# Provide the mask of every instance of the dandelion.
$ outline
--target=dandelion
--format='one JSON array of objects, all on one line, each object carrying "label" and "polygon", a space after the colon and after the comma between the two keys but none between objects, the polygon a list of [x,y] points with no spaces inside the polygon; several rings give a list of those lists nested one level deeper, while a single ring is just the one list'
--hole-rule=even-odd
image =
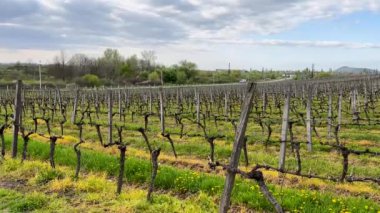
[{"label": "dandelion", "polygon": [[335,203],[338,201],[336,199],[332,199],[332,202]]}]

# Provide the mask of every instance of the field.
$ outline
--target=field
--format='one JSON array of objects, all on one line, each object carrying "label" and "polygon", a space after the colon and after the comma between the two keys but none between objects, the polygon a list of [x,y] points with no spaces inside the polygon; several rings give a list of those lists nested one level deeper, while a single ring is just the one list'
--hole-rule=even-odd
[{"label": "field", "polygon": [[[325,81],[289,81],[247,86],[240,84],[155,88],[131,88],[84,90],[71,91],[54,89],[38,90],[0,90],[0,125],[3,131],[5,156],[0,160],[0,211],[73,212],[215,212],[219,211],[221,200],[227,197],[227,208],[233,212],[380,212],[380,130],[379,126],[380,108],[378,100],[378,77]],[[230,199],[225,188],[225,179],[236,175]],[[14,144],[14,124],[20,127],[18,143]],[[238,160],[238,167],[232,166],[234,157]],[[263,180],[256,176],[263,173]]]}]

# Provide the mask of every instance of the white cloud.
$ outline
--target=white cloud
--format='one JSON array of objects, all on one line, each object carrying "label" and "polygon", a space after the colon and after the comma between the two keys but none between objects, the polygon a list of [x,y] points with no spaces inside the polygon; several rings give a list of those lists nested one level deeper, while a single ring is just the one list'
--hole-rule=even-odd
[{"label": "white cloud", "polygon": [[[82,1],[58,0],[31,0],[26,7],[18,1],[5,0],[7,5],[7,10],[14,11],[21,10],[17,17],[0,15],[0,24],[8,26],[25,26],[25,31],[32,29],[42,31],[55,32],[59,35],[68,34],[67,30],[74,32],[77,42],[89,35],[93,38],[97,37],[100,44],[112,36],[121,40],[126,39],[153,43],[158,42],[161,46],[163,41],[178,41],[185,42],[190,39],[210,41],[215,39],[234,40],[239,39],[243,36],[256,34],[267,35],[283,32],[294,28],[311,20],[334,17],[353,12],[367,10],[378,11],[380,7],[380,0],[318,0],[213,0],[205,2],[194,0],[128,0],[124,1],[116,0],[86,0]],[[66,42],[74,42],[67,39]],[[22,14],[21,11],[28,11]]]},{"label": "white cloud", "polygon": [[380,44],[368,43],[343,42],[339,41],[320,41],[298,40],[272,40],[266,39],[264,40],[214,40],[215,43],[223,43],[243,45],[249,45],[272,46],[289,46],[316,47],[324,47],[328,48],[335,47],[350,48],[359,49],[363,48],[380,49]]},{"label": "white cloud", "polygon": [[[51,0],[1,0],[0,5],[0,46],[10,50],[14,49],[16,52],[6,52],[14,57],[18,50],[32,49],[45,50],[37,54],[39,56],[44,53],[59,49],[96,49],[106,47],[138,49],[152,49],[165,50],[168,55],[170,50],[195,53],[211,51],[212,45],[263,46],[283,46],[364,49],[379,49],[380,44],[357,41],[350,42],[335,40],[330,41],[320,40],[313,41],[306,38],[301,40],[290,40],[248,39],[256,36],[263,37],[288,31],[313,20],[333,18],[356,12],[367,11],[380,11],[380,0],[238,0],[211,0],[207,1],[195,0]],[[2,56],[6,53],[1,50]],[[170,56],[165,56],[169,60]]]},{"label": "white cloud", "polygon": [[[226,15],[226,20],[220,20],[217,16],[215,22],[223,21],[225,25],[222,25],[211,32],[212,34],[228,30],[237,32],[236,36],[247,33],[255,33],[265,35],[279,33],[296,27],[311,20],[329,18],[339,16],[343,14],[352,13],[357,11],[370,10],[379,10],[380,1],[366,0],[359,1],[351,0],[338,0],[334,1],[330,0],[321,0],[317,1],[311,0],[300,1],[296,0],[280,1],[275,1],[271,0],[267,1],[259,0],[254,0],[244,3],[243,1],[237,6],[232,7],[229,11],[230,16]],[[201,7],[208,7],[206,4]]]},{"label": "white cloud", "polygon": [[12,49],[6,49],[0,48],[0,55],[2,59],[2,62],[7,62],[5,63],[12,62],[20,61],[27,62],[32,62],[37,63],[40,61],[43,63],[49,63],[53,57],[55,55],[59,52],[55,51],[45,50],[21,49],[16,50]]},{"label": "white cloud", "polygon": [[18,24],[12,23],[2,22],[4,23],[0,23],[0,26],[9,27],[18,27],[22,25]]},{"label": "white cloud", "polygon": [[219,17],[223,15],[228,13],[229,11],[226,7],[222,7],[220,6],[218,7],[213,7],[207,8],[201,11],[202,16],[207,19],[214,19]]},{"label": "white cloud", "polygon": [[64,7],[62,7],[62,4],[68,3],[68,1],[52,0],[38,0],[38,1],[42,6],[45,10],[57,12],[64,12]]}]

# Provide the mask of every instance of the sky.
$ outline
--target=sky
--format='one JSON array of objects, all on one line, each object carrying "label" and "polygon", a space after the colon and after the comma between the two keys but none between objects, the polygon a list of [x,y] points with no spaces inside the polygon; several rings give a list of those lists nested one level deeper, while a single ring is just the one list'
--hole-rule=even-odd
[{"label": "sky", "polygon": [[198,0],[0,0],[0,63],[19,62],[35,62],[50,63],[61,50],[68,56],[78,53],[83,53],[93,57],[100,57],[106,48],[116,48],[126,57],[137,54],[144,50],[152,50],[156,52],[158,64],[171,65],[185,59],[196,63],[200,69],[227,69],[230,62],[232,69],[260,69],[292,70],[303,69],[314,64],[316,69],[334,69],[344,66],[362,67],[380,69],[380,0],[210,0],[206,1]]}]

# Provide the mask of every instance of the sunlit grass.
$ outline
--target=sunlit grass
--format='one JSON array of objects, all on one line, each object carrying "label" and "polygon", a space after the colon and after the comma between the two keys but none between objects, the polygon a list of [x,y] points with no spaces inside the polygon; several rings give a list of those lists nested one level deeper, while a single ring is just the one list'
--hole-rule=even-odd
[{"label": "sunlit grass", "polygon": [[[117,176],[118,164],[117,157],[112,155],[101,153],[97,151],[87,150],[83,150],[83,167],[86,172],[96,172],[82,177],[77,181],[72,180],[72,172],[68,172],[65,166],[72,168],[75,166],[75,154],[72,149],[66,145],[59,145],[56,151],[56,162],[59,167],[64,166],[60,173],[52,175],[48,172],[36,171],[34,179],[44,173],[43,180],[48,183],[47,187],[51,192],[62,193],[76,192],[84,195],[79,195],[86,203],[81,205],[98,205],[103,201],[111,202],[108,198],[115,198],[115,185],[114,181],[109,181],[107,178]],[[336,194],[332,192],[335,188],[331,184],[327,184],[318,180],[313,183],[305,184],[300,184],[299,189],[290,189],[296,185],[288,187],[277,186],[276,173],[270,172],[264,172],[267,178],[269,183],[274,183],[275,185],[270,184],[270,189],[281,202],[285,209],[303,209],[309,212],[316,212],[321,211],[325,206],[335,211],[340,211],[343,209],[364,208],[368,205],[368,208],[379,209],[379,207],[374,201],[368,200],[358,197],[352,197],[345,195]],[[161,165],[158,174],[156,181],[157,190],[167,190],[181,194],[187,194],[188,198],[200,192],[204,192],[206,197],[210,197],[213,202],[210,205],[216,206],[217,201],[213,198],[220,195],[223,187],[223,178],[218,175],[209,175],[202,173],[185,169],[180,169]],[[232,199],[234,205],[240,205],[259,210],[271,211],[272,207],[260,193],[254,182],[238,178],[233,192]],[[144,186],[148,182],[150,175],[150,164],[148,160],[128,156],[126,164],[126,184],[135,184]],[[32,141],[29,148],[31,157],[36,159],[45,160],[48,158],[48,153],[49,145],[45,142]],[[0,167],[8,170],[8,173],[17,172],[19,168],[25,167],[15,160],[6,159],[5,163]],[[151,209],[145,199],[136,205],[135,209]],[[340,199],[342,204],[337,205],[330,201],[333,199]],[[353,194],[357,194],[359,190],[355,186],[351,186]],[[31,181],[32,185],[41,185],[41,182],[35,181]],[[366,193],[370,195],[375,192],[367,191],[360,194]],[[325,191],[315,191],[315,189],[329,189]],[[348,184],[345,191],[351,187]],[[159,203],[165,206],[170,204]],[[313,190],[314,185],[319,186]],[[179,203],[187,202],[178,200]],[[300,178],[299,183],[304,182]],[[112,208],[118,206],[112,204]],[[317,200],[321,207],[316,204]],[[40,169],[45,167],[39,165]],[[42,165],[47,166],[47,162]],[[298,193],[301,191],[305,193]]]}]

